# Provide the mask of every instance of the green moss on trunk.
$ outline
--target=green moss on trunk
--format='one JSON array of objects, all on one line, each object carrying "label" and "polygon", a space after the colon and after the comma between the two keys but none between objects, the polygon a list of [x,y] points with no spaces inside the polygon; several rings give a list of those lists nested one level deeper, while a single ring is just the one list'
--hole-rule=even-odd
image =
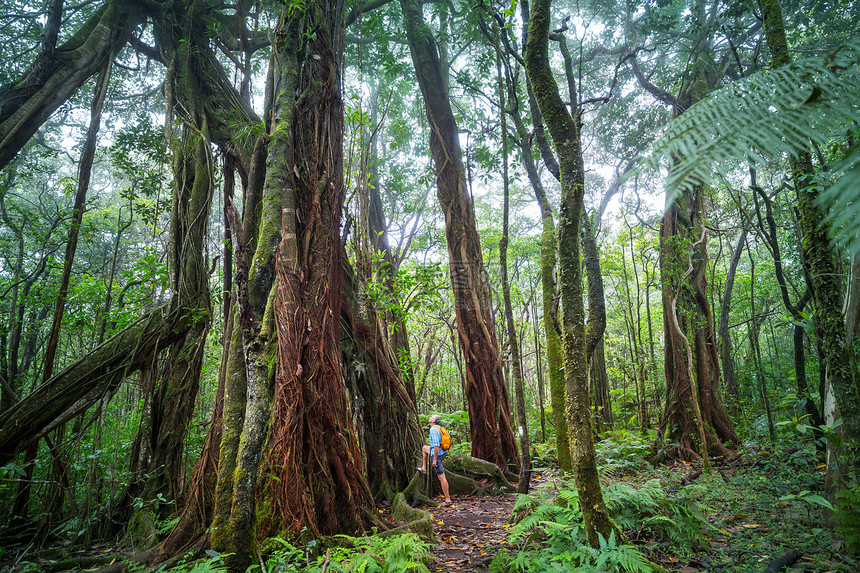
[{"label": "green moss on trunk", "polygon": [[[241,433],[244,422],[246,404],[247,382],[242,344],[241,331],[234,327],[228,349],[225,382],[222,438],[219,452],[218,479],[216,489],[214,517],[210,530],[210,543],[213,549],[220,552],[230,552],[229,519],[232,505],[233,485],[232,478],[235,470]],[[235,325],[239,319],[234,319]]]},{"label": "green moss on trunk", "polygon": [[[548,52],[548,37],[550,21],[550,0],[539,0],[533,4],[526,50],[526,67],[536,100],[553,139],[559,160],[562,190],[558,229],[558,244],[560,287],[563,305],[562,334],[568,423],[573,469],[587,536],[591,544],[597,547],[599,534],[608,537],[613,531],[621,538],[620,531],[610,518],[603,499],[597,472],[590,417],[590,402],[587,384],[587,369],[582,277],[579,242],[584,190],[584,170],[578,124],[568,114],[549,65]],[[575,101],[575,93],[570,98]]]}]

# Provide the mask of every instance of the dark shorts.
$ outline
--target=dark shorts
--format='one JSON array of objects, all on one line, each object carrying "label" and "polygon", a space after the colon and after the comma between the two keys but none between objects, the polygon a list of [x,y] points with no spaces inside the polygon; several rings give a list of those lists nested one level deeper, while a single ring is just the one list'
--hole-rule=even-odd
[{"label": "dark shorts", "polygon": [[[444,473],[443,461],[448,453],[440,448],[440,452],[437,455],[436,459],[437,463],[434,469],[437,475],[445,474]],[[431,455],[431,466],[432,464],[432,453]]]}]

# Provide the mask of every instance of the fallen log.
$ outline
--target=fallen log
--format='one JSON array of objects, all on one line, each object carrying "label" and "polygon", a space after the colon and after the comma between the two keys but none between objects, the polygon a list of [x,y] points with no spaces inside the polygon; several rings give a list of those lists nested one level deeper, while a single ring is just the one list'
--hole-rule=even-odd
[{"label": "fallen log", "polygon": [[699,477],[702,475],[702,468],[694,471],[687,476],[681,480],[681,485],[684,486],[689,485]]},{"label": "fallen log", "polygon": [[802,553],[794,549],[789,549],[777,559],[770,563],[764,573],[780,573],[784,568],[793,564],[801,557]]},{"label": "fallen log", "polygon": [[33,442],[86,410],[105,395],[114,391],[124,379],[152,359],[153,354],[173,343],[186,334],[194,319],[191,312],[176,300],[170,304],[154,309],[124,329],[109,340],[54,376],[0,415],[0,466],[5,465]]}]

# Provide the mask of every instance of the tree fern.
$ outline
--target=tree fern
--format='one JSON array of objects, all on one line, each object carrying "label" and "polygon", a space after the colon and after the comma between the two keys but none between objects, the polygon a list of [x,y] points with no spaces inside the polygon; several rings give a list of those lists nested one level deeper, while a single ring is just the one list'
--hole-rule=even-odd
[{"label": "tree fern", "polygon": [[[666,161],[670,164],[669,189],[674,192],[710,181],[715,171],[723,175],[735,169],[739,162],[765,163],[768,159],[786,154],[796,155],[813,144],[824,145],[847,130],[856,130],[856,121],[860,120],[860,41],[854,40],[823,56],[802,60],[774,70],[766,70],[713,91],[709,96],[673,120],[645,158],[645,164],[654,167]],[[830,221],[835,225],[837,242],[847,245],[855,252],[860,251],[860,150],[855,146],[831,170],[820,200],[823,206],[830,209]]]}]

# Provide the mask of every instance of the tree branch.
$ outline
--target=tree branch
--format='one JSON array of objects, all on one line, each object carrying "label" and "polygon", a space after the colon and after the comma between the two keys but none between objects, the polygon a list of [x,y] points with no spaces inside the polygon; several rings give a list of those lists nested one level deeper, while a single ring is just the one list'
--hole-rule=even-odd
[{"label": "tree branch", "polygon": [[655,99],[673,107],[677,107],[678,103],[677,99],[670,93],[660,88],[649,81],[642,72],[635,56],[628,59],[632,72],[641,86],[652,95]]}]

